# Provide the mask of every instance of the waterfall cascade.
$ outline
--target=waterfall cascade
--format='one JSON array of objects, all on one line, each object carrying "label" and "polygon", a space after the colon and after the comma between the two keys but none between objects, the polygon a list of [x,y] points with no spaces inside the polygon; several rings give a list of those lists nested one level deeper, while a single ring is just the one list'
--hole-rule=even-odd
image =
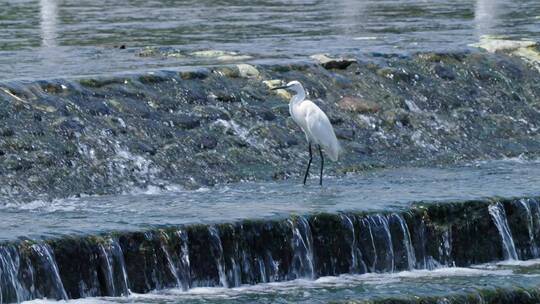
[{"label": "waterfall cascade", "polygon": [[417,204],[408,211],[401,213],[366,213],[316,214],[308,216],[294,216],[287,220],[245,221],[229,224],[199,225],[161,229],[144,233],[135,232],[110,235],[61,239],[37,243],[23,242],[0,245],[0,303],[19,302],[35,298],[65,299],[92,296],[124,296],[132,292],[142,293],[156,289],[173,287],[185,290],[198,286],[219,286],[228,287],[301,278],[314,279],[321,276],[336,275],[347,273],[390,272],[415,269],[431,269],[441,266],[462,266],[506,259],[528,259],[538,257],[538,244],[540,240],[540,205],[536,199]]}]

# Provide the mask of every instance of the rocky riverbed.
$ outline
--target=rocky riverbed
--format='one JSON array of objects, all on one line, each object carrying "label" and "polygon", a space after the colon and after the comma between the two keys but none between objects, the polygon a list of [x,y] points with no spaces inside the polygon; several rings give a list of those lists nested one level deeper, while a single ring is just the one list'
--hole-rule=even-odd
[{"label": "rocky riverbed", "polygon": [[289,117],[286,91],[275,93],[268,88],[282,81],[299,80],[305,85],[311,99],[327,112],[343,147],[343,154],[337,163],[327,162],[327,174],[338,175],[378,167],[422,165],[435,166],[474,159],[536,156],[540,152],[539,119],[540,73],[535,63],[515,49],[537,54],[538,48],[533,44],[501,52],[421,53],[409,56],[371,54],[367,57],[338,61],[334,64],[316,62],[290,65],[251,65],[243,64],[179,71],[166,71],[75,79],[54,79],[27,82],[9,81],[0,84],[0,194],[11,197],[60,197],[76,195],[116,193],[152,185],[165,188],[175,184],[190,188],[242,180],[263,180],[297,178],[305,166],[307,151],[304,136]]}]

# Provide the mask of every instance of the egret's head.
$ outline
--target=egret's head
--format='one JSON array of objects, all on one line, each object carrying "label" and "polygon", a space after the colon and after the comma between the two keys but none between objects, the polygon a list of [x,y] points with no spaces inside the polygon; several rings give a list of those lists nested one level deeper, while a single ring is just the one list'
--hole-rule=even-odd
[{"label": "egret's head", "polygon": [[292,91],[296,93],[294,94],[304,94],[305,92],[305,91],[302,85],[299,81],[293,80],[295,81],[292,81],[283,86],[272,88],[272,90],[283,89],[291,90]]}]

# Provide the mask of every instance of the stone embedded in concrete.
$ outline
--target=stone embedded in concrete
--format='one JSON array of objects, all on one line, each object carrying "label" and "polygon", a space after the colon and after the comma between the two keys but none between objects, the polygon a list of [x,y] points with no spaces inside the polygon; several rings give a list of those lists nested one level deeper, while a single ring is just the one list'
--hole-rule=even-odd
[{"label": "stone embedded in concrete", "polygon": [[339,58],[333,58],[328,56],[324,54],[316,54],[311,56],[311,58],[315,60],[318,64],[322,65],[324,68],[329,69],[345,69],[352,64],[357,62],[357,60],[355,59]]}]

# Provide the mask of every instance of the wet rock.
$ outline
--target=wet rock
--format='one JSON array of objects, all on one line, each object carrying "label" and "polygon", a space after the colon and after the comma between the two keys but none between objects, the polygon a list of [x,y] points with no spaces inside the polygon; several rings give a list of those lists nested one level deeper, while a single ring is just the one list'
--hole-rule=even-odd
[{"label": "wet rock", "polygon": [[144,84],[154,84],[163,82],[170,81],[170,78],[165,76],[166,75],[162,75],[154,73],[149,73],[139,76],[139,81]]},{"label": "wet rock", "polygon": [[283,171],[277,171],[272,174],[272,179],[275,180],[285,180],[288,176],[289,174],[287,172]]},{"label": "wet rock", "polygon": [[380,111],[382,107],[378,104],[355,96],[346,96],[341,99],[338,103],[339,108],[347,111],[361,113],[375,113]]},{"label": "wet rock", "polygon": [[68,131],[81,132],[83,131],[85,127],[83,123],[77,118],[72,118],[64,119],[66,118],[61,118],[53,123],[53,126],[57,126],[61,130]]},{"label": "wet rock", "polygon": [[[124,84],[125,80],[121,78],[112,78],[103,77],[99,78],[94,78],[80,79],[78,82],[82,85],[86,87],[95,88],[99,88],[110,85],[117,84]],[[96,96],[95,93],[94,96]]]},{"label": "wet rock", "polygon": [[377,70],[376,73],[381,77],[397,81],[410,82],[415,77],[403,69],[394,68],[390,67],[386,67]]},{"label": "wet rock", "polygon": [[172,117],[173,124],[176,126],[186,129],[192,129],[200,126],[200,118],[192,115],[182,114],[177,114]]},{"label": "wet rock", "polygon": [[94,102],[89,102],[86,104],[87,110],[91,115],[98,116],[108,115],[111,114],[111,111],[107,104],[101,101],[92,101]]},{"label": "wet rock", "polygon": [[239,69],[237,68],[226,66],[225,67],[221,67],[213,70],[213,73],[218,74],[218,75],[230,78],[236,78],[241,77]]},{"label": "wet rock", "polygon": [[383,112],[382,118],[385,123],[390,126],[399,125],[397,126],[403,127],[407,127],[411,124],[410,123],[409,113],[402,109],[398,109],[394,110],[390,110]]},{"label": "wet rock", "polygon": [[442,79],[447,80],[454,80],[456,77],[455,73],[450,69],[440,64],[436,64],[438,65],[435,65],[434,70],[435,74]]},{"label": "wet rock", "polygon": [[195,106],[193,109],[193,113],[195,114],[203,119],[209,120],[213,121],[219,119],[226,120],[230,120],[230,114],[225,111],[224,109],[213,106]]},{"label": "wet rock", "polygon": [[229,103],[240,102],[241,100],[237,95],[233,93],[223,92],[219,92],[215,94],[215,97],[217,101]]},{"label": "wet rock", "polygon": [[158,53],[158,49],[153,47],[146,47],[144,48],[138,52],[137,51],[137,56],[144,57],[153,57],[157,55]]},{"label": "wet rock", "polygon": [[[313,63],[256,66],[262,82],[240,78],[236,64],[227,67],[237,75],[225,76],[203,69],[190,72],[155,72],[160,77],[141,80],[140,75],[93,77],[88,80],[70,80],[24,83],[16,81],[2,84],[0,91],[0,116],[4,122],[0,128],[11,128],[15,134],[4,138],[1,149],[7,154],[28,151],[47,151],[57,157],[55,166],[33,154],[28,157],[41,181],[50,182],[30,183],[23,170],[15,171],[1,167],[0,183],[9,184],[15,181],[22,192],[55,196],[74,195],[81,192],[100,193],[128,191],[130,187],[151,185],[157,180],[196,185],[204,180],[215,181],[214,171],[224,183],[248,179],[270,179],[271,173],[285,169],[294,177],[300,175],[304,163],[297,160],[306,153],[302,133],[290,117],[287,102],[291,96],[284,90],[271,92],[270,88],[294,79],[301,81],[309,91],[309,98],[317,101],[333,122],[344,149],[350,152],[338,162],[328,166],[328,175],[360,167],[364,163],[370,163],[363,170],[375,166],[440,165],[479,158],[499,157],[525,152],[529,155],[540,154],[536,122],[539,118],[536,110],[540,72],[529,62],[503,52],[465,52],[458,54],[436,54],[424,60],[419,56],[380,56],[342,70],[335,69],[330,72]],[[133,151],[136,142],[145,143],[158,150],[152,158],[156,169],[151,171],[123,169],[126,162],[115,155],[117,142]],[[82,173],[66,183],[57,177],[74,171]],[[213,140],[200,142],[204,136],[216,139],[219,144],[213,148]],[[70,89],[60,92],[57,84],[64,84]],[[275,134],[259,129],[260,124],[264,129],[281,130]],[[362,145],[379,152],[367,153]],[[186,160],[185,155],[195,156],[196,160]],[[49,89],[43,89],[48,83],[55,85]],[[261,166],[268,170],[262,175]]]},{"label": "wet rock", "polygon": [[201,149],[212,149],[216,148],[218,143],[216,138],[209,136],[203,136],[203,137],[199,139],[199,142]]},{"label": "wet rock", "polygon": [[11,128],[4,128],[0,129],[0,136],[7,137],[11,137],[15,135],[15,131]]},{"label": "wet rock", "polygon": [[276,119],[276,115],[272,112],[272,110],[257,106],[251,106],[246,109],[251,115],[259,118],[266,121],[273,121]]},{"label": "wet rock", "polygon": [[278,147],[283,148],[298,145],[298,140],[293,136],[286,130],[279,128],[271,128],[273,129],[265,128],[261,128],[260,132],[260,136],[267,140],[271,140],[276,143]]},{"label": "wet rock", "polygon": [[14,155],[8,155],[10,156],[6,156],[3,163],[3,167],[8,170],[15,171],[25,171],[31,168],[32,168],[32,163],[29,161],[18,156]]},{"label": "wet rock", "polygon": [[312,55],[311,58],[318,62],[322,66],[327,69],[345,69],[352,64],[357,62],[357,60],[355,59],[337,58],[332,58],[326,55],[322,54],[315,54],[317,55]]},{"label": "wet rock", "polygon": [[276,119],[276,116],[272,111],[268,110],[263,110],[259,112],[260,117],[264,120],[267,121],[272,121]]},{"label": "wet rock", "polygon": [[[263,81],[264,84],[270,89],[284,85],[282,80],[276,79],[272,80]],[[284,99],[288,101],[292,98],[292,96],[287,90],[281,89],[279,89],[271,92],[274,92],[279,96]]]},{"label": "wet rock", "polygon": [[355,136],[355,134],[354,130],[348,129],[335,129],[335,131],[337,138],[352,141],[350,140],[354,140]]},{"label": "wet rock", "polygon": [[207,69],[199,69],[195,70],[189,71],[184,71],[180,73],[180,77],[185,80],[205,79],[210,75],[210,71]]},{"label": "wet rock", "polygon": [[144,153],[151,155],[155,155],[157,153],[157,149],[149,144],[141,142],[137,142],[134,148],[134,149],[139,152]]},{"label": "wet rock", "polygon": [[48,82],[46,83],[42,83],[42,88],[45,92],[53,94],[58,94],[63,92],[63,91],[68,88],[64,86],[66,85],[62,85],[57,83],[52,83]]},{"label": "wet rock", "polygon": [[417,55],[420,60],[423,60],[429,62],[439,62],[443,61],[444,57],[442,54],[430,52],[426,52],[428,53],[421,53]]},{"label": "wet rock", "polygon": [[[344,121],[344,119],[342,117],[332,113],[333,114],[327,114],[328,117],[330,122],[333,124],[331,125],[341,125]],[[329,112],[327,111],[325,111],[325,112]],[[324,112],[324,108],[323,110]]]},{"label": "wet rock", "polygon": [[243,78],[255,78],[259,77],[260,73],[254,66],[247,64],[238,64],[237,67],[239,71],[239,76]]},{"label": "wet rock", "polygon": [[176,49],[171,47],[145,47],[137,52],[136,55],[140,57],[163,57],[180,58],[185,57],[181,50]]}]

